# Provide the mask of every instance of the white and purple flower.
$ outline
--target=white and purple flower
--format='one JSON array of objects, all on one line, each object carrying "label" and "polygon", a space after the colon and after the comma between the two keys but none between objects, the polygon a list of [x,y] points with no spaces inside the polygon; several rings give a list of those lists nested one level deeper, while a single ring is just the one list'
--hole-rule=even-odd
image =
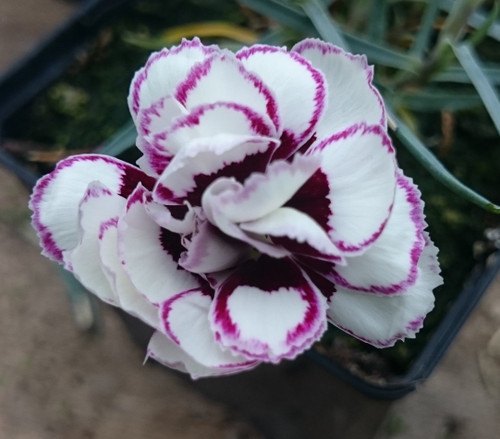
[{"label": "white and purple flower", "polygon": [[434,302],[433,289],[441,283],[436,249],[427,235],[419,189],[399,169],[387,130],[384,103],[372,83],[372,69],[363,57],[352,55],[330,44],[312,39],[303,40],[290,50],[259,44],[234,53],[193,40],[153,54],[132,80],[128,102],[138,132],[137,145],[142,154],[137,167],[114,158],[96,154],[78,155],[66,159],[36,184],[30,204],[44,254],[70,270],[83,285],[106,302],[122,308],[156,329],[148,348],[148,356],[196,377],[234,373],[268,362],[294,358],[320,338],[329,322],[377,348],[391,346],[398,340],[416,335]]}]

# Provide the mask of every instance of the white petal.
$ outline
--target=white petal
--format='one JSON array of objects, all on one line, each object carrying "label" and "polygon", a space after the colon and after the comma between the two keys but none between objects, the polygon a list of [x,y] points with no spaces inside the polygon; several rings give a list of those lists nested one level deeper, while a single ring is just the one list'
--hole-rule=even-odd
[{"label": "white petal", "polygon": [[347,265],[335,267],[336,274],[331,278],[335,284],[352,289],[363,291],[390,294],[398,293],[405,290],[416,281],[417,273],[417,265],[425,244],[423,232],[425,225],[423,213],[423,203],[420,198],[420,193],[412,181],[401,174],[398,178],[398,185],[391,215],[381,235],[367,251],[361,255],[348,259]]},{"label": "white petal", "polygon": [[222,51],[213,55],[194,67],[179,86],[174,94],[177,100],[189,110],[204,104],[213,104],[219,102],[229,102],[249,107],[262,116],[270,119],[274,125],[279,135],[281,134],[280,118],[276,101],[272,92],[259,77],[245,70],[241,62],[237,60],[230,51]]},{"label": "white petal", "polygon": [[266,169],[264,173],[254,173],[242,184],[226,185],[225,191],[222,187],[218,187],[217,194],[213,191],[207,191],[203,198],[203,206],[207,214],[211,210],[210,206],[216,206],[223,215],[229,220],[236,223],[255,220],[264,216],[283,206],[314,173],[318,168],[320,162],[319,157],[311,156],[307,157],[296,155],[293,162],[278,160],[271,163]]},{"label": "white petal", "polygon": [[175,156],[157,182],[154,192],[154,199],[159,202],[170,203],[180,203],[187,201],[194,206],[201,206],[201,197],[207,186],[221,174],[225,175],[229,173],[243,179],[253,171],[257,171],[264,168],[274,147],[274,139],[260,136],[234,135],[223,133],[216,136],[205,138],[199,138],[192,141]]},{"label": "white petal", "polygon": [[331,298],[328,316],[331,322],[338,327],[363,341],[378,347],[391,347],[396,341],[406,338],[414,338],[416,333],[421,329],[425,317],[432,309],[434,305],[433,289],[442,283],[437,260],[437,249],[429,240],[418,263],[418,276],[416,282],[400,295],[377,295],[354,291],[339,287]]},{"label": "white petal", "polygon": [[210,327],[208,316],[212,298],[201,291],[196,289],[178,294],[163,304],[161,311],[163,328],[172,340],[176,343],[191,357],[196,361],[206,367],[229,370],[249,368],[255,366],[255,361],[251,361],[240,355],[235,355],[218,344]]},{"label": "white petal", "polygon": [[169,95],[161,98],[149,107],[141,109],[138,114],[138,125],[137,127],[139,135],[147,138],[163,132],[167,130],[179,117],[186,114],[186,110],[174,97]]},{"label": "white petal", "polygon": [[187,373],[194,379],[203,377],[227,375],[241,371],[239,368],[233,368],[223,369],[216,367],[211,368],[204,366],[196,361],[165,335],[157,331],[153,335],[148,346],[148,353],[147,357],[151,357],[162,364],[174,369]]},{"label": "white petal", "polygon": [[[341,250],[354,254],[365,251],[380,235],[390,214],[395,194],[397,169],[392,146],[389,138],[380,126],[355,125],[346,130],[331,137],[324,142],[312,148],[311,153],[321,153],[322,159],[320,170],[326,177],[328,184],[329,218],[322,222],[312,215],[328,232],[333,241]],[[314,210],[314,203],[309,207]]]},{"label": "white petal", "polygon": [[383,101],[379,93],[372,84],[373,68],[368,65],[364,56],[350,54],[331,44],[314,39],[305,39],[291,49],[310,61],[314,67],[321,71],[326,79],[328,87],[328,101],[327,108],[316,128],[316,135],[319,140],[323,139],[335,132],[341,131],[354,124],[363,122],[369,125],[379,124],[386,127],[386,115]]},{"label": "white petal", "polygon": [[30,207],[34,213],[32,218],[33,226],[38,234],[44,255],[58,262],[62,262],[62,252],[74,248],[78,241],[78,213],[79,205],[90,183],[94,181],[98,181],[108,188],[111,192],[126,197],[135,186],[141,181],[147,186],[151,186],[152,179],[137,168],[112,157],[93,154],[73,156],[59,162],[54,170],[40,179],[33,190],[30,202]]},{"label": "white petal", "polygon": [[263,257],[257,261],[247,261],[217,289],[211,311],[211,323],[217,339],[223,345],[249,358],[276,363],[285,358],[291,359],[306,349],[321,336],[326,327],[326,299],[306,277],[300,269],[289,260]]},{"label": "white petal", "polygon": [[156,150],[161,151],[171,156],[175,155],[195,139],[216,137],[222,133],[229,135],[248,137],[260,136],[265,137],[276,137],[276,130],[269,118],[256,112],[248,106],[229,102],[217,102],[210,104],[204,104],[191,109],[188,114],[178,119],[169,129],[153,138],[153,143]]},{"label": "white petal", "polygon": [[130,111],[135,121],[140,109],[148,108],[155,102],[162,98],[172,94],[180,82],[183,81],[193,66],[220,49],[215,46],[204,46],[197,37],[191,41],[183,40],[179,46],[153,53],[149,58],[145,66],[138,71],[136,73],[131,84],[128,100]]},{"label": "white petal", "polygon": [[244,48],[237,53],[237,57],[243,64],[247,70],[257,74],[274,93],[280,111],[284,140],[277,153],[276,158],[287,158],[303,143],[311,137],[315,130],[316,125],[321,117],[325,108],[327,93],[325,80],[321,72],[313,67],[308,61],[294,52],[287,52],[284,48],[262,45],[255,45],[249,48]]},{"label": "white petal", "polygon": [[[148,214],[159,226],[175,233],[184,234],[189,234],[193,232],[195,228],[195,211],[188,205],[179,205],[167,206],[153,201],[147,197],[145,204],[145,209]],[[184,211],[184,216],[174,216],[175,211],[181,215]]]},{"label": "white petal", "polygon": [[145,297],[140,294],[131,282],[121,263],[118,252],[118,234],[117,229],[118,217],[116,217],[101,225],[99,240],[99,253],[105,273],[117,296],[118,300],[118,305],[126,312],[140,319],[152,327],[159,328],[159,322],[158,309],[149,302]]},{"label": "white petal", "polygon": [[109,282],[99,256],[99,239],[101,224],[119,215],[125,204],[125,199],[111,192],[105,187],[99,183],[91,183],[80,205],[80,224],[81,236],[80,241],[73,250],[63,252],[66,268],[72,271],[76,278],[90,291],[107,303],[118,305],[118,300],[113,287]]},{"label": "white petal", "polygon": [[241,223],[240,226],[243,230],[261,235],[268,235],[274,238],[285,238],[276,240],[282,245],[294,253],[303,254],[322,259],[343,263],[342,252],[333,244],[325,231],[309,216],[295,209],[287,207],[283,207],[275,210],[269,214],[259,219],[253,221]]},{"label": "white petal", "polygon": [[230,238],[222,233],[215,227],[207,221],[203,221],[198,227],[196,231],[191,238],[187,249],[181,256],[179,263],[182,267],[191,272],[198,273],[209,273],[221,271],[235,266],[239,261],[249,253],[249,247],[240,242]]},{"label": "white petal", "polygon": [[140,187],[128,198],[125,214],[120,218],[118,225],[119,238],[119,249],[122,263],[131,281],[140,293],[146,297],[152,304],[158,304],[180,292],[197,287],[199,283],[196,277],[182,269],[177,262],[184,248],[180,245],[180,236],[158,226],[147,213],[144,206],[144,201],[148,195],[144,188]]}]

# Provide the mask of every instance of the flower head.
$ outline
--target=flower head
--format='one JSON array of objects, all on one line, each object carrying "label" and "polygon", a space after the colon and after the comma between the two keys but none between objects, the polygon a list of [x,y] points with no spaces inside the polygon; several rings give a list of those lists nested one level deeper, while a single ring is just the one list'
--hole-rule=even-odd
[{"label": "flower head", "polygon": [[156,330],[148,346],[148,356],[197,377],[233,373],[265,363],[294,358],[318,340],[330,322],[361,340],[379,347],[392,346],[397,340],[414,336],[434,304],[433,289],[441,283],[435,248],[427,235],[419,189],[399,169],[387,130],[384,103],[372,83],[372,69],[363,57],[352,55],[330,44],[312,39],[303,40],[290,50],[259,44],[234,53],[193,40],[153,54],[132,80],[128,102],[138,132],[137,145],[142,154],[137,167],[111,157],[94,154],[74,156],[64,160],[38,182],[32,196],[33,223],[45,255],[65,265],[91,292],[141,319]]}]

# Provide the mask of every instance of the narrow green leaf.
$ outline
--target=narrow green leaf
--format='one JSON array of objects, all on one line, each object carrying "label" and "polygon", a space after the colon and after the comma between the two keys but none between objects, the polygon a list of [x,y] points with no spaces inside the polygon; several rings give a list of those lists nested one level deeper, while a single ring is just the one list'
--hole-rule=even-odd
[{"label": "narrow green leaf", "polygon": [[431,34],[433,31],[434,24],[439,8],[441,0],[430,0],[425,11],[421,24],[420,29],[416,38],[414,45],[411,50],[414,55],[420,58],[423,56],[425,51],[428,47]]},{"label": "narrow green leaf", "polygon": [[345,39],[349,45],[352,53],[362,54],[366,55],[370,63],[383,65],[411,72],[415,72],[415,67],[418,62],[417,58],[394,50],[382,44],[377,44],[345,31],[343,34]]},{"label": "narrow green leaf", "polygon": [[402,107],[418,111],[433,111],[452,110],[454,111],[475,108],[481,106],[482,102],[480,97],[474,92],[468,92],[448,91],[440,89],[425,89],[414,93],[404,92],[384,92],[384,98],[390,101],[394,107]]},{"label": "narrow green leaf", "polygon": [[[458,83],[471,84],[471,79],[469,76],[461,66],[451,66],[444,71],[436,75],[432,80],[436,82],[454,82]],[[500,66],[492,65],[484,65],[483,63],[482,72],[487,76],[490,83],[496,85],[500,85]]]},{"label": "narrow green leaf", "polygon": [[100,153],[116,157],[131,147],[135,145],[137,134],[136,128],[133,122],[131,121],[126,124],[111,138],[99,149]]},{"label": "narrow green leaf", "polygon": [[[239,0],[239,2],[283,25],[291,28],[298,32],[303,36],[316,37],[320,36],[308,17],[304,15],[303,11],[291,7],[275,0]],[[370,63],[383,65],[413,72],[418,59],[396,51],[382,44],[377,44],[350,33],[343,31],[342,34],[344,39],[352,52],[366,55]]]},{"label": "narrow green leaf", "polygon": [[467,42],[463,43],[457,44],[451,44],[451,46],[460,63],[470,78],[472,83],[480,96],[498,132],[500,133],[500,99],[494,87],[490,82],[486,74],[483,72],[480,60],[478,59],[472,46]]},{"label": "narrow green leaf", "polygon": [[390,112],[390,117],[394,122],[396,126],[393,132],[409,151],[427,170],[434,178],[465,199],[492,213],[500,214],[500,207],[477,193],[453,176],[435,156],[399,118],[392,112]]},{"label": "narrow green leaf", "polygon": [[[489,18],[487,14],[479,11],[475,11],[470,14],[467,23],[468,25],[475,29],[479,29]],[[500,42],[500,24],[498,21],[489,26],[487,31],[487,35],[496,40]],[[448,12],[452,9],[456,0],[442,0],[441,8]]]},{"label": "narrow green leaf", "polygon": [[387,0],[373,0],[371,7],[371,19],[368,24],[368,36],[371,41],[378,43],[383,42],[386,33],[387,25],[387,15],[388,11],[387,4]]},{"label": "narrow green leaf", "polygon": [[277,1],[271,0],[238,0],[238,2],[281,24],[289,27],[304,35],[312,37],[319,37],[318,33],[308,18],[302,14],[300,10],[296,9]]},{"label": "narrow green leaf", "polygon": [[330,42],[347,50],[349,50],[348,44],[341,33],[337,28],[337,26],[331,17],[324,5],[317,0],[308,0],[301,2],[301,6],[306,15],[307,15],[324,41]]}]

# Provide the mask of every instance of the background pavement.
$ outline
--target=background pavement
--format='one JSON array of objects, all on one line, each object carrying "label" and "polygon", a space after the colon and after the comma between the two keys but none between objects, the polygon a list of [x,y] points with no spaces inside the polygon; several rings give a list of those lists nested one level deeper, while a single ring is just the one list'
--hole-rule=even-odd
[{"label": "background pavement", "polygon": [[[176,439],[201,438],[338,439],[492,439],[498,437],[500,428],[500,279],[496,280],[430,379],[412,394],[396,402],[375,401],[365,397],[310,362],[299,361],[276,367],[262,367],[242,378],[200,381],[196,384],[151,362],[142,366],[144,353],[131,339],[124,329],[123,323],[109,307],[102,307],[104,327],[98,335],[78,331],[72,318],[64,285],[54,265],[40,255],[29,225],[28,192],[5,168],[0,168],[0,438],[13,439],[143,439],[169,438]],[[72,12],[77,3],[54,0],[0,0],[0,74],[19,59]]]}]

